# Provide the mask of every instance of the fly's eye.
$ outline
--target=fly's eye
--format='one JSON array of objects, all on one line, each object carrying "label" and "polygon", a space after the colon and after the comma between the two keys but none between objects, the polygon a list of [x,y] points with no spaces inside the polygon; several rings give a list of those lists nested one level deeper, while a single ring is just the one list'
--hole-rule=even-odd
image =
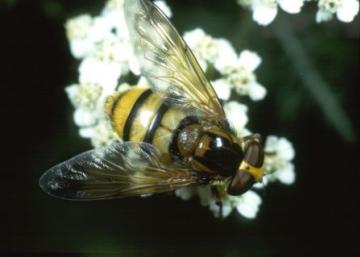
[{"label": "fly's eye", "polygon": [[237,172],[231,181],[228,187],[228,193],[231,195],[240,195],[244,193],[250,189],[254,183],[255,182],[254,178],[250,173],[242,171],[243,170],[238,170]]},{"label": "fly's eye", "polygon": [[255,167],[262,167],[264,160],[264,153],[262,145],[258,142],[254,140],[254,141],[249,142],[246,146],[245,151],[245,155],[244,160],[251,165]]}]

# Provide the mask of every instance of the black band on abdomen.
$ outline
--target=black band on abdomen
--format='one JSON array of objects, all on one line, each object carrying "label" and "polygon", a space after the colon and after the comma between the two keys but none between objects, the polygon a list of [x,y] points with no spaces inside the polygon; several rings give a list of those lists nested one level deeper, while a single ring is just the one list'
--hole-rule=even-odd
[{"label": "black band on abdomen", "polygon": [[152,143],[154,136],[155,133],[160,124],[163,117],[169,108],[169,106],[163,102],[158,110],[149,127],[147,131],[143,140],[143,141],[148,143]]},{"label": "black band on abdomen", "polygon": [[136,101],[132,108],[128,117],[125,123],[124,129],[123,132],[123,140],[125,141],[129,141],[130,137],[130,133],[131,127],[134,121],[137,116],[138,112],[140,108],[144,102],[152,93],[151,89],[148,89],[142,93]]}]

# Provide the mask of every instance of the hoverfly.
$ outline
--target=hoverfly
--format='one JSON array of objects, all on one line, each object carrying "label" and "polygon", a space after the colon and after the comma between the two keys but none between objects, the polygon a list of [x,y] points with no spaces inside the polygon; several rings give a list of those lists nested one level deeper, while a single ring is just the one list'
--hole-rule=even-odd
[{"label": "hoverfly", "polygon": [[87,151],[49,169],[40,179],[40,185],[43,190],[53,196],[65,199],[80,200],[89,200],[130,197],[170,191],[184,187],[199,185],[210,185],[215,196],[219,199],[226,194],[239,195],[245,192],[256,182],[260,181],[264,174],[263,165],[264,154],[260,136],[256,134],[242,138],[237,138],[228,125],[223,108],[212,86],[205,76],[194,56],[180,35],[162,11],[149,0],[125,0],[124,11],[134,51],[140,62],[142,73],[149,82],[151,89],[136,87],[109,97],[105,105],[105,110],[111,120],[114,131],[124,141],[113,143],[105,148]]}]

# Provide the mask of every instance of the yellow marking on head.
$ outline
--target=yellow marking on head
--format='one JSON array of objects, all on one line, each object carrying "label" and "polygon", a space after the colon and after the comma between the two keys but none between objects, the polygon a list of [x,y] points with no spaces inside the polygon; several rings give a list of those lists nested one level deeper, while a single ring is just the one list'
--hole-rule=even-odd
[{"label": "yellow marking on head", "polygon": [[240,169],[247,172],[253,176],[256,182],[262,181],[260,180],[262,179],[264,172],[264,168],[262,167],[258,168],[254,166],[251,165],[245,161],[242,161],[240,165]]}]

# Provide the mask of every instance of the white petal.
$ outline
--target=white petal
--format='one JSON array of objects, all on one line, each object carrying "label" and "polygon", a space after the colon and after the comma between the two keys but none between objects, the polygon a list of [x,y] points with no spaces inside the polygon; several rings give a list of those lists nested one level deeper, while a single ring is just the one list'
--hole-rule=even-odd
[{"label": "white petal", "polygon": [[319,9],[316,14],[316,22],[319,23],[326,21],[328,21],[332,19],[333,15],[332,13],[328,11],[323,9]]},{"label": "white petal", "polygon": [[164,12],[166,16],[171,18],[172,17],[172,13],[170,8],[166,3],[165,1],[160,0],[158,1],[153,2]]},{"label": "white petal", "polygon": [[129,58],[129,62],[128,63],[130,71],[137,76],[139,76],[141,73],[140,65],[138,60],[135,56],[131,56],[131,58]]},{"label": "white petal", "polygon": [[190,31],[188,31],[183,34],[183,38],[187,44],[188,44],[190,48],[194,48],[198,43],[200,41],[205,37],[205,33],[202,28],[197,28]]},{"label": "white petal", "polygon": [[231,88],[229,84],[223,79],[219,79],[211,82],[214,89],[217,95],[220,99],[225,100],[225,101],[229,99],[231,94]]},{"label": "white petal", "polygon": [[224,218],[228,217],[231,213],[233,209],[230,205],[223,205],[222,210],[222,217]]},{"label": "white petal", "polygon": [[144,86],[148,87],[149,85],[149,83],[146,77],[142,76],[141,76],[138,81],[137,84],[137,85],[141,86],[145,87]]},{"label": "white petal", "polygon": [[213,195],[209,186],[201,186],[197,187],[197,192],[200,200],[200,204],[203,206],[208,206],[213,199]]},{"label": "white petal", "polygon": [[175,190],[175,195],[183,200],[187,200],[191,199],[194,195],[196,191],[195,188],[191,187],[184,187],[186,188],[182,188]]},{"label": "white petal", "polygon": [[240,214],[246,218],[251,219],[255,218],[257,214],[259,207],[261,203],[261,199],[256,193],[252,191],[249,191],[240,196],[240,197],[238,205],[236,206],[237,210]]},{"label": "white petal", "polygon": [[265,5],[261,5],[259,4],[258,6],[257,4],[253,10],[253,19],[259,24],[264,26],[268,25],[273,21],[277,14],[277,9],[276,5],[275,7]]},{"label": "white petal", "polygon": [[123,8],[124,0],[109,0],[106,2],[105,11],[109,11],[114,10],[121,9]]},{"label": "white petal", "polygon": [[201,68],[205,73],[206,71],[208,66],[206,61],[204,59],[197,57],[196,57],[199,64]]},{"label": "white petal", "polygon": [[76,17],[70,19],[66,21],[65,26],[67,37],[69,41],[71,41],[77,39],[85,39],[88,37],[88,33],[92,25],[93,21],[91,16],[86,14],[82,15],[80,15]]},{"label": "white petal", "polygon": [[224,105],[224,109],[227,118],[232,127],[234,127],[234,128],[238,134],[241,134],[244,129],[244,128],[248,121],[247,110],[248,110],[247,106],[234,101],[230,101]]},{"label": "white petal", "polygon": [[111,31],[114,27],[110,20],[101,16],[99,16],[93,19],[93,24],[89,31],[88,32],[88,36],[90,40],[94,42],[98,42],[105,38],[112,33],[111,32]]},{"label": "white petal", "polygon": [[342,4],[337,11],[337,17],[340,21],[345,22],[349,22],[353,21],[354,17],[358,14],[359,10],[359,2],[356,0],[343,0]]},{"label": "white petal", "polygon": [[95,132],[94,133],[94,128],[92,125],[91,127],[87,127],[81,128],[79,129],[79,133],[80,137],[86,138],[90,138],[93,137]]},{"label": "white petal", "polygon": [[289,161],[293,159],[295,155],[295,151],[291,142],[285,138],[280,138],[278,142],[277,150],[280,157],[285,160],[288,161]]},{"label": "white petal", "polygon": [[257,101],[262,100],[265,96],[267,92],[265,88],[261,85],[255,82],[254,82],[249,85],[249,93],[248,91],[249,96],[253,101]]},{"label": "white petal", "polygon": [[74,116],[73,116],[75,124],[78,126],[90,126],[95,124],[96,120],[96,118],[93,112],[91,112],[84,110],[81,108],[77,108],[74,113]]},{"label": "white petal", "polygon": [[266,185],[267,184],[260,182],[258,182],[254,184],[253,187],[254,188],[259,189],[263,189]]},{"label": "white petal", "polygon": [[277,172],[276,171],[276,175],[280,182],[284,184],[289,185],[293,184],[295,181],[295,176],[294,165],[291,163],[287,163],[285,167],[281,170]]},{"label": "white petal", "polygon": [[213,212],[214,216],[218,218],[219,218],[221,214],[223,218],[224,218],[228,217],[231,213],[233,209],[229,201],[224,201],[222,204],[222,215],[220,212],[220,208],[219,204],[215,201],[211,201],[211,202],[209,205],[209,209]]},{"label": "white petal", "polygon": [[300,12],[302,7],[304,3],[304,0],[278,0],[278,2],[281,8],[285,11],[292,14],[298,13]]},{"label": "white petal", "polygon": [[218,39],[216,40],[219,50],[218,57],[215,62],[215,68],[220,72],[221,72],[227,67],[236,65],[238,61],[238,58],[235,50],[229,41],[225,39]]},{"label": "white petal", "polygon": [[122,93],[131,88],[131,87],[132,86],[127,83],[124,83],[120,84],[117,88],[117,92]]},{"label": "white petal", "polygon": [[105,117],[101,117],[98,121],[96,126],[94,126],[93,133],[91,137],[91,140],[92,144],[95,148],[102,147],[109,144],[113,139],[117,138],[117,137],[113,131],[112,128],[111,124],[109,120],[104,118]]},{"label": "white petal", "polygon": [[251,71],[253,71],[260,65],[261,61],[261,59],[259,55],[255,52],[254,52],[247,50],[243,50],[240,54],[239,56],[238,63],[241,67],[242,66]]},{"label": "white petal", "polygon": [[107,20],[108,24],[111,24],[112,28],[115,29],[114,34],[121,40],[127,39],[128,37],[128,32],[126,23],[124,15],[123,6],[122,8],[123,3],[116,3],[112,5],[114,6],[109,6],[110,3],[108,0],[107,4],[108,6],[106,6],[103,10],[101,14],[102,17]]},{"label": "white petal", "polygon": [[184,33],[184,39],[187,43],[194,54],[202,69],[206,71],[208,63],[212,63],[217,60],[219,48],[216,40],[210,36],[206,35],[202,29],[197,28],[193,30]]},{"label": "white petal", "polygon": [[85,57],[90,54],[93,50],[94,49],[94,45],[92,41],[88,40],[73,40],[71,41],[70,42],[70,50],[72,54],[75,58],[80,59]]},{"label": "white petal", "polygon": [[278,137],[273,135],[269,135],[266,139],[265,146],[265,151],[268,152],[273,152],[277,151],[277,147],[279,138]]},{"label": "white petal", "polygon": [[249,129],[245,128],[243,128],[243,130],[241,132],[240,136],[243,137],[249,136],[253,134]]},{"label": "white petal", "polygon": [[79,79],[80,83],[89,83],[97,84],[101,85],[104,89],[114,90],[117,84],[117,82],[121,74],[122,69],[122,65],[117,62],[106,63],[100,61],[95,58],[85,58],[81,63],[79,67],[79,74],[80,72]]},{"label": "white petal", "polygon": [[79,85],[75,84],[73,84],[71,85],[66,87],[65,90],[65,91],[68,96],[68,97],[74,106],[75,106],[76,108],[75,103],[74,99],[76,98],[78,93]]}]

